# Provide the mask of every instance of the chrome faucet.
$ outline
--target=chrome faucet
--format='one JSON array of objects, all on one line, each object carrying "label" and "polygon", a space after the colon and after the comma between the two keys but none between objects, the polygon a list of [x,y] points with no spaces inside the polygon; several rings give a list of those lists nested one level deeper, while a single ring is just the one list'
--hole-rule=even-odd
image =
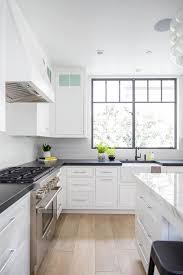
[{"label": "chrome faucet", "polygon": [[137,153],[139,149],[139,147],[135,147],[135,159],[136,161],[141,158],[141,152],[139,156]]}]

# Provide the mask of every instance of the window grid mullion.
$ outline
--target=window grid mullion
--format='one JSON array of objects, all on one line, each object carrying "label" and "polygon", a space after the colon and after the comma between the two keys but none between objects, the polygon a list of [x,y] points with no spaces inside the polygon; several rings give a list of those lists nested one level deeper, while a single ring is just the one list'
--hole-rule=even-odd
[{"label": "window grid mullion", "polygon": [[132,94],[133,98],[132,99],[132,148],[135,148],[136,143],[135,138],[135,79],[133,79],[132,84]]},{"label": "window grid mullion", "polygon": [[149,80],[147,80],[147,102],[149,102]]},{"label": "window grid mullion", "polygon": [[[177,139],[176,141],[177,135],[177,80],[172,78],[168,79],[169,78],[154,79],[155,80],[160,80],[161,84],[161,101],[157,102],[149,101],[149,81],[153,79],[121,79],[117,78],[119,79],[114,79],[119,81],[119,101],[113,102],[108,102],[107,99],[107,81],[111,79],[103,79],[105,82],[105,101],[101,102],[94,102],[93,97],[93,81],[98,80],[100,79],[92,79],[92,94],[91,92],[92,98],[92,122],[91,120],[92,124],[91,130],[92,134],[92,148],[94,148],[93,137],[93,119],[94,103],[127,103],[132,104],[132,147],[128,147],[132,149],[136,146],[136,141],[135,139],[136,135],[135,131],[136,119],[135,108],[136,110],[136,103],[170,103],[174,104],[174,111],[175,109],[174,118],[175,118],[174,127],[175,134],[174,135],[174,147],[161,147],[164,148],[176,148],[177,146]],[[135,84],[136,80],[146,80],[147,82],[147,102],[135,102]],[[120,82],[124,80],[131,80],[132,82],[132,101],[121,102],[121,87]],[[163,99],[163,81],[167,81],[165,80],[174,80],[175,85],[174,86],[174,101],[169,102],[171,101],[164,102]],[[152,148],[162,148],[160,147],[149,147]],[[118,149],[123,148],[121,147],[117,147]],[[141,147],[144,148],[150,148],[148,147]],[[123,147],[126,148],[128,148],[127,147]]]},{"label": "window grid mullion", "polygon": [[163,97],[162,84],[162,79],[161,81],[161,102],[163,102]]}]

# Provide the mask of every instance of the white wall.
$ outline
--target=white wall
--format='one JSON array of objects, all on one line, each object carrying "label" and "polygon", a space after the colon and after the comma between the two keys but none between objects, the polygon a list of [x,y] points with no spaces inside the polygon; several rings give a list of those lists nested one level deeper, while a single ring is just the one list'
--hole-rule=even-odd
[{"label": "white wall", "polygon": [[37,154],[36,148],[36,139],[28,137],[10,137],[3,133],[0,133],[0,142],[1,146],[0,153],[0,169],[3,168],[10,166],[18,165],[31,161],[35,159]]},{"label": "white wall", "polygon": [[[89,95],[88,105],[88,139],[69,139],[64,138],[60,139],[56,138],[37,138],[38,146],[39,148],[44,141],[51,144],[53,149],[52,150],[52,154],[57,156],[59,158],[96,158],[97,154],[96,150],[91,149],[91,98]],[[153,150],[156,159],[183,159],[183,78],[180,78],[178,82],[178,140],[178,146],[179,146],[178,150],[163,149]],[[134,159],[134,153],[135,155],[134,149],[122,149],[117,151],[117,158],[122,159]],[[147,153],[150,150],[141,150],[142,155]],[[90,87],[90,78],[88,84],[89,94],[91,94]]]}]

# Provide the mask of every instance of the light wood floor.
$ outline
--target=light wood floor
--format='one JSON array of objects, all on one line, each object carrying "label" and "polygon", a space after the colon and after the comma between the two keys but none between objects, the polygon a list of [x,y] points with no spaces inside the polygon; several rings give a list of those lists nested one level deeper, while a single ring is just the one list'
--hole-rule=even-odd
[{"label": "light wood floor", "polygon": [[146,275],[140,261],[135,247],[134,236],[134,215],[94,215],[64,214],[58,222],[56,234],[51,247],[40,268],[39,275]]}]

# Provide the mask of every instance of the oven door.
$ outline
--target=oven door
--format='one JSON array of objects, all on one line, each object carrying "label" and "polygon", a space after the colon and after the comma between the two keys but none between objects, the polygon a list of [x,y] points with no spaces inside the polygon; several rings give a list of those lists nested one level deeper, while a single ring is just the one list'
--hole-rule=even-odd
[{"label": "oven door", "polygon": [[54,235],[57,218],[57,194],[61,191],[61,187],[55,187],[54,189],[50,191],[44,199],[40,202],[38,204],[36,207],[36,211],[37,211],[36,215],[37,237],[36,235],[37,242],[36,247],[37,245],[37,268],[39,267],[42,261],[44,256],[47,252],[48,249],[50,245],[50,241],[51,241]]}]

